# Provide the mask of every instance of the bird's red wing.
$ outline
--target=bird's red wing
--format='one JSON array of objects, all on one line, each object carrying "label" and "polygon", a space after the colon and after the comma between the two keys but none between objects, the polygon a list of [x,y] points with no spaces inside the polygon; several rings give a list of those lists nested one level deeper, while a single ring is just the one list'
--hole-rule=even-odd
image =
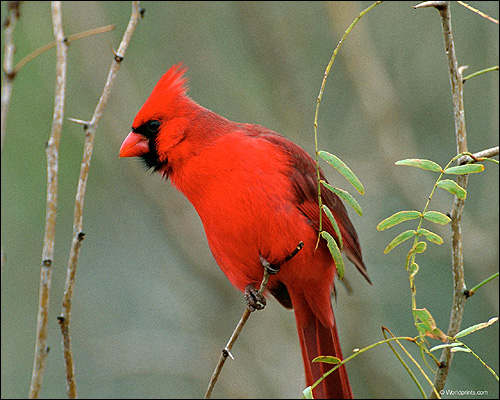
[{"label": "bird's red wing", "polygon": [[[290,156],[292,169],[290,175],[295,193],[298,209],[307,217],[311,224],[315,229],[319,230],[319,219],[318,190],[316,165],[313,159],[301,148],[297,145],[283,137],[271,131],[263,130],[263,132],[259,132],[258,136],[277,145]],[[367,274],[366,268],[363,261],[358,236],[350,220],[345,207],[340,198],[335,194],[329,190],[323,187],[321,191],[322,195],[322,203],[328,207],[333,214],[341,232],[343,244],[343,249],[348,258],[357,268],[369,283],[371,282]],[[323,211],[322,220],[322,229],[330,233],[338,243],[338,238],[330,221]],[[320,169],[320,178],[326,182],[323,172]]]}]

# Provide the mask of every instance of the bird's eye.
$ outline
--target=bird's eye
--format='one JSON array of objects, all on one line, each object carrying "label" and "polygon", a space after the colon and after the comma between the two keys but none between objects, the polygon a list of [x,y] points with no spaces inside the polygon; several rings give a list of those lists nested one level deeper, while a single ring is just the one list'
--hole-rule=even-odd
[{"label": "bird's eye", "polygon": [[154,133],[158,132],[159,129],[161,124],[160,123],[159,121],[155,120],[148,122],[147,127],[147,128],[150,133]]}]

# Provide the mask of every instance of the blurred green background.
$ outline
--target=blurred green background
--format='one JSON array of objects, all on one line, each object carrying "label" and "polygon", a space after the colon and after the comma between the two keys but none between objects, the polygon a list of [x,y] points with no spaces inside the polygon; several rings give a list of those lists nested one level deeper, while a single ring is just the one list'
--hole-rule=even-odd
[{"label": "blurred green background", "polygon": [[[84,240],[78,267],[72,318],[72,334],[78,393],[81,398],[202,398],[219,355],[246,306],[241,294],[231,286],[212,258],[199,218],[187,200],[159,176],[146,172],[138,160],[117,158],[120,144],[129,132],[134,117],[161,75],[173,64],[182,61],[188,68],[190,96],[202,105],[234,121],[260,124],[283,134],[313,154],[313,125],[316,100],[328,61],[343,32],[368,2],[144,2],[145,18],[140,22],[114,85],[112,95],[97,132],[84,209]],[[444,165],[456,152],[450,86],[439,17],[434,9],[412,10],[413,2],[386,2],[364,17],[347,39],[329,76],[319,114],[319,147],[337,155],[347,163],[365,185],[366,195],[356,196],[364,211],[363,218],[349,212],[360,237],[364,258],[374,285],[370,288],[349,263],[346,274],[353,291],[350,295],[340,283],[334,306],[344,355],[382,339],[380,325],[388,326],[396,335],[416,335],[411,314],[408,278],[404,266],[407,244],[383,256],[386,243],[411,224],[378,233],[376,224],[398,210],[423,208],[436,177],[430,172],[393,165],[402,158],[427,158]],[[1,310],[1,398],[27,397],[32,371],[45,210],[46,164],[44,145],[49,136],[52,118],[55,74],[54,49],[30,62],[15,79],[1,163],[2,247],[7,258],[2,271]],[[303,370],[293,315],[272,299],[265,311],[252,314],[233,350],[235,360],[227,362],[212,397],[224,398],[299,398],[304,385]],[[130,2],[63,2],[65,35],[115,23],[115,31],[73,42],[69,48],[66,118],[90,119],[105,82],[112,56],[110,46],[117,48],[130,16]],[[60,187],[48,343],[51,347],[41,396],[58,399],[66,395],[60,335],[56,317],[60,313],[66,267],[71,240],[74,200],[84,140],[82,127],[65,120],[60,148]],[[466,281],[469,288],[498,271],[498,167],[488,162],[484,173],[470,177],[463,224]],[[355,396],[361,398],[415,398],[420,394],[388,347],[378,347],[347,364]],[[452,294],[449,227],[426,225],[446,241],[440,246],[432,244],[418,257],[417,304],[430,310],[440,328],[447,330]],[[465,103],[469,149],[474,152],[498,145],[498,72],[475,78],[465,84]],[[498,64],[498,26],[453,3],[452,20],[459,63],[472,72]],[[15,30],[16,60],[53,39],[49,2],[26,2]],[[480,398],[499,398],[498,381],[475,359],[466,353],[456,353],[445,389],[486,391]],[[467,301],[463,328],[498,316],[498,278]],[[464,340],[495,370],[499,370],[499,323]],[[450,212],[453,197],[442,190],[436,193],[430,209]],[[325,166],[329,181],[354,193],[346,180]],[[498,19],[498,2],[470,2]],[[5,17],[6,2],[2,2],[2,21]]]}]

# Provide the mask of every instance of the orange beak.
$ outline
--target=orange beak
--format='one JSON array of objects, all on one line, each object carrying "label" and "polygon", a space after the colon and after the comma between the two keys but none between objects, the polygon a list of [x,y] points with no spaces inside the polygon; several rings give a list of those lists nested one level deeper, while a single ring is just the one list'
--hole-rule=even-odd
[{"label": "orange beak", "polygon": [[148,139],[141,135],[134,132],[131,132],[125,139],[122,144],[119,153],[119,157],[138,157],[150,152]]}]

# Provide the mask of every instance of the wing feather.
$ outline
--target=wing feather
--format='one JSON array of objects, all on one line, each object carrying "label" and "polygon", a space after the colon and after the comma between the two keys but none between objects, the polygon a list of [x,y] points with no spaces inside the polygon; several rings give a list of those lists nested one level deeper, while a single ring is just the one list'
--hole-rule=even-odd
[{"label": "wing feather", "polygon": [[[263,128],[255,130],[251,133],[278,146],[290,156],[292,169],[290,176],[295,193],[295,199],[298,208],[308,219],[315,229],[319,230],[319,216],[317,175],[315,162],[302,148],[278,134]],[[343,243],[343,249],[349,259],[371,285],[363,260],[358,236],[350,220],[345,207],[340,198],[336,194],[326,189],[322,189],[322,201],[332,212],[341,232]],[[323,229],[329,232],[338,243],[338,238],[331,223],[323,211],[322,221]],[[327,181],[324,175],[320,168],[320,179]]]}]

